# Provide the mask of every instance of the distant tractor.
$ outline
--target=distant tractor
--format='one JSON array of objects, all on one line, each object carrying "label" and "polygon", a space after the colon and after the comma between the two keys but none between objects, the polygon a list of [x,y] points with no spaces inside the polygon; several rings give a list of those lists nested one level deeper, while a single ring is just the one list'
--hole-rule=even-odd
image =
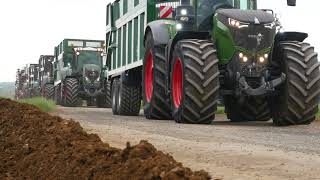
[{"label": "distant tractor", "polygon": [[26,73],[25,75],[25,70],[23,69],[18,69],[16,74],[15,89],[15,99],[17,100],[26,98],[25,97],[25,93],[23,88],[25,84],[26,87],[27,80]]},{"label": "distant tractor", "polygon": [[40,69],[39,74],[40,90],[41,96],[42,96],[48,99],[54,99],[54,87],[53,70],[53,66],[54,56],[48,55],[41,55],[39,59],[39,65]]},{"label": "distant tractor", "polygon": [[[281,24],[271,10],[257,10],[257,0],[143,0],[137,1],[119,0],[107,5],[107,14],[106,51],[107,56],[106,65],[108,69],[108,79],[111,84],[113,113],[120,115],[138,115],[142,98],[145,117],[149,119],[173,119],[179,123],[209,124],[214,120],[219,96],[223,98],[226,113],[229,119],[234,122],[247,121],[266,121],[272,118],[275,125],[287,125],[308,124],[315,120],[320,94],[320,80],[319,63],[314,48],[304,41],[309,35],[305,33],[295,32],[280,32]],[[287,0],[288,6],[296,6],[296,0]]]},{"label": "distant tractor", "polygon": [[40,96],[40,92],[39,77],[39,71],[40,69],[38,64],[28,64],[27,66],[26,73],[28,78],[27,81],[27,91],[26,89],[27,98],[31,98]]},{"label": "distant tractor", "polygon": [[96,40],[67,39],[65,39],[55,48],[54,73],[54,79],[55,99],[56,103],[65,106],[74,107],[82,105],[82,100],[86,100],[89,106],[95,105],[99,107],[108,107],[111,99],[106,97],[107,92],[104,91],[104,87],[108,86],[106,72],[104,69],[102,60],[104,55],[104,41]]}]

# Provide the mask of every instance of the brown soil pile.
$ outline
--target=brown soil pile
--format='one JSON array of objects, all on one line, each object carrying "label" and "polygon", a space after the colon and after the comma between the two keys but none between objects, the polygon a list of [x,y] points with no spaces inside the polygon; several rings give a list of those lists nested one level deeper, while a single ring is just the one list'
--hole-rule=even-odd
[{"label": "brown soil pile", "polygon": [[87,134],[78,123],[61,119],[42,112],[33,106],[16,103],[10,100],[0,99],[0,179],[210,179],[209,174],[203,171],[193,172],[174,160],[173,157],[155,149],[155,147],[145,141],[141,141],[138,145],[132,146],[128,143],[127,148],[123,150],[110,147],[108,144],[102,142],[98,136],[94,134]]}]

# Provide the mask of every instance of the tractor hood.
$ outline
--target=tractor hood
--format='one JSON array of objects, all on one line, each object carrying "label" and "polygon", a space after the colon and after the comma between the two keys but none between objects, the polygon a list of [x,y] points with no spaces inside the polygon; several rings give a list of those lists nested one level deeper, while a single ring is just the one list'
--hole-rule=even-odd
[{"label": "tractor hood", "polygon": [[90,81],[94,81],[98,79],[100,76],[101,70],[100,66],[93,64],[88,64],[84,65],[83,69],[84,77],[88,78]]},{"label": "tractor hood", "polygon": [[[214,28],[217,28],[224,33],[221,37],[225,37],[228,36],[228,42],[233,41],[231,44],[251,52],[255,52],[264,50],[272,47],[273,42],[276,31],[275,19],[273,15],[268,13],[261,10],[250,10],[228,9],[218,9],[215,18],[220,22],[224,24],[224,27],[220,26],[214,26]],[[225,39],[217,39],[222,43],[224,47],[223,43],[225,43]],[[233,37],[229,37],[230,34]],[[216,36],[219,38],[220,36]]]},{"label": "tractor hood", "polygon": [[245,23],[254,24],[266,24],[274,22],[275,20],[274,16],[271,14],[261,10],[248,10],[230,9],[221,9],[217,10],[217,12],[218,14],[226,17],[227,18],[231,18],[238,21]]}]

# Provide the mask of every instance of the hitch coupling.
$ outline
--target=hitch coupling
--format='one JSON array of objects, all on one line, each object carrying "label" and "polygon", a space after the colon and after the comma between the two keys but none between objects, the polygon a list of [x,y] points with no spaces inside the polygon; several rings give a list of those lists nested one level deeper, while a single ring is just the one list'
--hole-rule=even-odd
[{"label": "hitch coupling", "polygon": [[253,89],[255,88],[250,87],[246,80],[246,79],[243,75],[242,78],[239,72],[237,74],[237,79],[239,83],[240,87],[240,91],[250,96],[257,96],[264,95],[268,93],[273,92],[277,86],[281,85],[286,79],[286,76],[283,72],[280,77],[271,81],[268,81],[266,82],[264,77],[262,77],[261,82],[261,86],[257,88]]}]

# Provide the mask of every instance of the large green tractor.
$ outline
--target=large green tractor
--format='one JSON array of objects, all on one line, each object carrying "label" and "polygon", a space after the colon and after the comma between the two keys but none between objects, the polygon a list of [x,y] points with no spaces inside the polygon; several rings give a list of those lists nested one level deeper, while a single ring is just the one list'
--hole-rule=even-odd
[{"label": "large green tractor", "polygon": [[54,88],[53,69],[53,64],[54,56],[48,55],[41,55],[39,59],[39,64],[40,68],[39,75],[40,88],[41,96],[42,96],[48,99],[54,99]]},{"label": "large green tractor", "polygon": [[40,91],[39,76],[39,72],[40,68],[38,64],[28,64],[27,67],[26,71],[28,79],[27,80],[27,91],[26,89],[27,98],[39,97],[40,95]]},{"label": "large green tractor", "polygon": [[[214,119],[218,101],[222,96],[228,118],[233,122],[248,121],[266,121],[272,118],[275,125],[286,125],[309,124],[314,120],[317,112],[320,93],[320,80],[319,63],[314,48],[304,41],[309,35],[301,32],[280,32],[281,24],[271,10],[257,10],[257,0],[161,0],[148,0],[146,6],[140,5],[147,8],[145,12],[137,16],[134,10],[140,6],[135,4],[133,9],[129,3],[129,11],[125,1],[120,0],[120,12],[129,12],[134,18],[121,28],[117,27],[124,23],[112,20],[119,18],[118,14],[119,4],[115,3],[111,9],[111,33],[108,54],[111,58],[109,64],[110,74],[113,78],[114,110],[115,114],[122,114],[117,111],[120,103],[119,88],[121,83],[126,77],[122,74],[119,81],[117,77],[121,69],[117,64],[116,52],[122,52],[124,47],[130,48],[132,46],[116,46],[121,36],[116,38],[117,31],[112,26],[119,28],[118,33],[128,29],[130,38],[130,29],[132,24],[134,35],[136,22],[144,23],[140,19],[146,19],[146,26],[140,25],[139,29],[144,28],[144,56],[142,64],[142,94],[144,105],[144,113],[147,119],[167,119],[174,118],[177,123],[190,123],[209,124]],[[125,70],[127,77],[140,69],[138,67]],[[288,6],[296,6],[296,0],[287,0]],[[123,20],[128,19],[127,15],[123,15]],[[130,57],[122,56],[122,58],[132,58]]]},{"label": "large green tractor", "polygon": [[104,54],[103,46],[105,41],[95,40],[69,39],[65,39],[55,48],[54,73],[55,99],[57,104],[73,107],[82,105],[82,100],[86,100],[88,106],[93,106],[104,107],[108,106],[108,99],[103,87],[105,86],[106,78],[102,65],[102,61]]}]

